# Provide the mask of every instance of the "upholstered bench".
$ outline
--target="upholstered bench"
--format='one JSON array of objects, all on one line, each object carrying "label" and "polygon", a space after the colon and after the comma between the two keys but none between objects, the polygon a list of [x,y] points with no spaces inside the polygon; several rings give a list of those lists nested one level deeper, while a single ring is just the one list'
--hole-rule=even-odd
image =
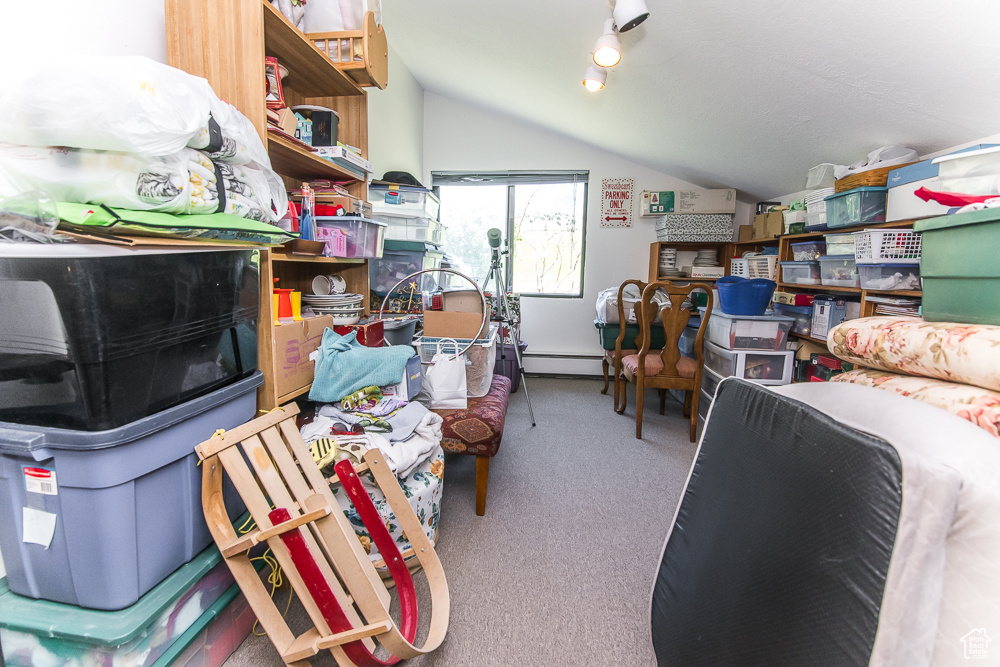
[{"label": "upholstered bench", "polygon": [[447,452],[476,455],[476,514],[483,517],[485,509],[490,460],[497,452],[502,438],[512,380],[495,372],[489,392],[483,397],[468,399],[468,407],[464,409],[433,410],[444,418],[442,447]]}]

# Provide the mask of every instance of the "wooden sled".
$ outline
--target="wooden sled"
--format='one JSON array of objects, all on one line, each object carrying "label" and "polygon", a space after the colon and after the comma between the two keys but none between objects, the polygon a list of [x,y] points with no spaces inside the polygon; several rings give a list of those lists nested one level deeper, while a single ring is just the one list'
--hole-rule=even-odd
[{"label": "wooden sled", "polygon": [[[449,593],[442,565],[406,497],[378,449],[370,450],[356,469],[347,460],[335,464],[336,478],[324,478],[295,426],[296,404],[287,405],[196,446],[203,468],[203,507],[207,524],[233,575],[285,664],[303,666],[322,649],[330,649],[340,667],[387,665],[430,652],[443,642],[449,619]],[[313,623],[313,627],[295,638],[250,561],[248,549],[266,541]],[[390,617],[390,594],[333,495],[329,485],[340,482],[357,509],[392,576],[400,603],[399,628]],[[413,548],[401,555],[356,474],[370,470]],[[417,628],[417,601],[412,578],[403,558],[414,556],[425,572],[430,589],[432,612],[427,638],[420,649],[413,644]],[[223,470],[230,477],[257,526],[246,535],[238,536],[228,517],[223,498]],[[392,657],[384,661],[372,656],[378,642]]]}]

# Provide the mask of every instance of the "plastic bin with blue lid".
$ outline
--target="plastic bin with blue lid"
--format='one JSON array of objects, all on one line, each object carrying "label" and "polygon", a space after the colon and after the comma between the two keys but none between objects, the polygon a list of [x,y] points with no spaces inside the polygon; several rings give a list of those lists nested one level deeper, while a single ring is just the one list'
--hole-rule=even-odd
[{"label": "plastic bin with blue lid", "polygon": [[887,187],[859,187],[826,197],[826,224],[828,228],[834,228],[854,226],[885,222],[886,215]]},{"label": "plastic bin with blue lid", "polygon": [[791,318],[772,313],[759,316],[731,315],[717,310],[710,317],[708,323],[708,340],[726,349],[735,350],[747,349],[756,350],[783,350],[789,333],[795,321]]},{"label": "plastic bin with blue lid", "polygon": [[820,272],[820,266],[818,261],[780,261],[781,273],[781,282],[788,284],[816,285],[820,284],[821,279]]},{"label": "plastic bin with blue lid", "polygon": [[[180,566],[192,559],[212,542],[201,506],[201,472],[193,447],[210,438],[217,429],[232,429],[255,417],[257,387],[262,384],[262,374],[257,372],[251,377],[169,409],[110,431],[90,432],[0,423],[0,544],[10,589],[19,595],[103,610],[117,610],[131,605]],[[242,503],[229,484],[226,505],[234,515],[243,511]]]},{"label": "plastic bin with blue lid", "polygon": [[813,310],[812,305],[804,306],[799,306],[781,303],[774,303],[774,309],[776,313],[784,316],[793,318],[794,322],[792,328],[792,332],[803,335],[810,335]]},{"label": "plastic bin with blue lid", "polygon": [[860,287],[858,270],[854,254],[841,256],[825,256],[818,259],[820,266],[821,284],[826,286],[847,287]]}]

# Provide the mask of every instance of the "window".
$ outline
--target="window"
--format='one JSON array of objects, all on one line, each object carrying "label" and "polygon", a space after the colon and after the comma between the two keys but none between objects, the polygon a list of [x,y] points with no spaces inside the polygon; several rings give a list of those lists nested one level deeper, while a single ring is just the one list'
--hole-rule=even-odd
[{"label": "window", "polygon": [[525,295],[582,297],[588,172],[433,172],[433,184],[440,187],[441,221],[447,226],[446,247],[467,274],[481,284],[488,274],[492,253],[487,240],[487,231],[494,227],[502,230],[507,252],[505,282],[510,290]]}]

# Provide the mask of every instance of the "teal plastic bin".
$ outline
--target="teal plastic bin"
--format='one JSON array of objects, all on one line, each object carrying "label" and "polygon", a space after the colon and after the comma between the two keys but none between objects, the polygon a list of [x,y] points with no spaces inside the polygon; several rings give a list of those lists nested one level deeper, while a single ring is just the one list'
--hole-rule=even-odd
[{"label": "teal plastic bin", "polygon": [[213,545],[182,566],[130,607],[117,611],[96,611],[69,605],[19,596],[7,589],[6,580],[0,579],[0,644],[7,667],[28,667],[45,664],[76,665],[130,665],[137,667],[170,663],[158,660],[184,646],[186,636],[203,627],[240,592],[217,548]]},{"label": "teal plastic bin", "polygon": [[997,260],[997,249],[1000,245],[1000,209],[985,209],[971,212],[922,220],[914,223],[914,230],[922,233],[922,249],[920,272],[923,284],[922,314],[925,320],[963,323],[1000,325],[1000,264]]}]

